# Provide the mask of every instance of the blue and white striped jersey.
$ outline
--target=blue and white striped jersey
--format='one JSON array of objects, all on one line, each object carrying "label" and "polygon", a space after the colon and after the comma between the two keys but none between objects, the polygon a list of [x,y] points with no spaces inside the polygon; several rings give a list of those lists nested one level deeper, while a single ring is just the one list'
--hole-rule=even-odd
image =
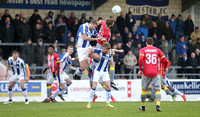
[{"label": "blue and white striped jersey", "polygon": [[80,26],[78,30],[76,38],[76,42],[77,46],[84,48],[91,46],[90,45],[90,41],[83,40],[82,36],[80,35],[85,34],[89,37],[95,36],[95,38],[98,34],[99,33],[95,30],[91,31],[90,32],[88,23],[85,23],[81,25]]},{"label": "blue and white striped jersey", "polygon": [[102,50],[100,49],[94,49],[94,53],[98,53],[99,54],[101,58],[99,62],[97,64],[95,68],[95,70],[99,71],[100,72],[108,72],[108,66],[110,62],[111,58],[112,57],[111,52],[107,55],[108,54],[102,54]]},{"label": "blue and white striped jersey", "polygon": [[67,51],[61,60],[61,66],[63,70],[63,71],[67,69],[69,64],[71,64],[69,60],[67,59],[72,57],[70,56],[69,55]]},{"label": "blue and white striped jersey", "polygon": [[23,59],[22,61],[22,59],[18,57],[16,61],[13,60],[13,57],[10,57],[8,60],[8,65],[10,65],[13,73],[13,75],[25,75],[25,69],[26,65],[24,61]]}]

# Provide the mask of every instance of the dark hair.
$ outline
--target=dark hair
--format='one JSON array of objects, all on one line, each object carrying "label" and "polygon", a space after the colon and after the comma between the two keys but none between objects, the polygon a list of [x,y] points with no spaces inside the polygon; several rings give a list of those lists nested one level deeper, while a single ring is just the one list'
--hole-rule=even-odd
[{"label": "dark hair", "polygon": [[92,23],[94,25],[98,25],[96,20],[93,20],[89,23]]},{"label": "dark hair", "polygon": [[68,48],[75,48],[71,45],[68,45],[67,49]]},{"label": "dark hair", "polygon": [[13,49],[12,54],[16,53],[20,53],[16,50],[14,50]]},{"label": "dark hair", "polygon": [[98,21],[103,19],[102,18],[102,17],[98,17]]},{"label": "dark hair", "polygon": [[148,37],[147,36],[146,41],[148,45],[153,45],[154,42],[152,37]]},{"label": "dark hair", "polygon": [[51,43],[48,47],[49,49],[50,47],[54,49],[54,47]]},{"label": "dark hair", "polygon": [[112,25],[114,21],[111,19],[107,19],[106,22],[107,27],[108,26]]}]

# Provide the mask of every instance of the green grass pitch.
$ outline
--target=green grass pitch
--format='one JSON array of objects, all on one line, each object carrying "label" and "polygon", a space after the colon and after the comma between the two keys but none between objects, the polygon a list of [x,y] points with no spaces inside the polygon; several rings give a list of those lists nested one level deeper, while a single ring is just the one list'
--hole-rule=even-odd
[{"label": "green grass pitch", "polygon": [[30,102],[30,104],[25,106],[24,102],[15,102],[14,101],[12,105],[3,105],[3,103],[0,104],[0,117],[200,117],[200,101],[197,101],[193,102],[161,102],[161,106],[162,112],[157,112],[155,109],[156,104],[152,102],[147,102],[146,105],[146,110],[145,112],[141,112],[138,108],[140,106],[140,102],[119,102],[111,103],[118,109],[110,108],[109,108],[105,106],[105,102],[96,102],[92,104],[92,108],[88,109],[86,107],[87,102],[70,102],[48,103]]}]

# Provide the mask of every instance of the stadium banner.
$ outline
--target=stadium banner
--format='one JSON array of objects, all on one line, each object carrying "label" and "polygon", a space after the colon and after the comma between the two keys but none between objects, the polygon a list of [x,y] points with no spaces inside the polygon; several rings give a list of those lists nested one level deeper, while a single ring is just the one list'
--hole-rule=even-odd
[{"label": "stadium banner", "polygon": [[92,0],[8,0],[6,4],[3,5],[2,4],[0,8],[8,8],[25,9],[46,9],[59,10],[63,9],[64,10],[80,10],[91,11],[92,9]]},{"label": "stadium banner", "polygon": [[169,0],[126,0],[126,4],[127,4],[128,11],[132,12],[133,16],[136,20],[141,20],[142,18],[145,14],[149,14],[150,15],[152,19],[157,19],[155,18],[159,15],[157,14],[160,13],[162,14],[162,18],[165,18],[163,19],[168,20],[168,10]]},{"label": "stadium banner", "polygon": [[[117,91],[112,89],[112,92],[111,92],[114,97],[116,101],[140,101],[142,88],[141,87],[141,79],[138,79],[134,80],[115,80],[115,84],[120,89]],[[72,80],[72,84],[68,89],[63,95],[65,99],[65,101],[70,102],[72,101],[77,102],[86,102],[89,100],[90,88],[89,80]],[[172,85],[186,95],[187,101],[200,101],[200,80],[198,79],[182,79],[172,80],[170,79]],[[27,84],[25,84],[25,87],[27,87],[29,100],[32,101],[40,102],[47,98],[47,90],[46,81],[37,80],[35,81],[31,81]],[[0,81],[0,101],[7,101],[8,99],[8,93],[7,95],[8,87],[8,81]],[[17,83],[13,88],[14,93],[13,94],[13,101],[24,101],[24,97],[22,94],[21,89],[19,83]],[[96,90],[96,94],[99,97],[95,100],[101,102],[106,100],[106,92],[99,83],[98,86]],[[173,101],[171,96],[167,95],[166,94],[163,90],[161,90],[162,100],[163,101]],[[55,82],[52,85],[52,94],[55,92],[58,86],[57,81],[53,81]],[[149,88],[147,92],[147,98],[149,98],[151,94],[151,88]],[[181,96],[177,96],[176,101],[183,101],[182,97]],[[62,101],[59,97],[55,97],[57,101],[62,102]]]}]

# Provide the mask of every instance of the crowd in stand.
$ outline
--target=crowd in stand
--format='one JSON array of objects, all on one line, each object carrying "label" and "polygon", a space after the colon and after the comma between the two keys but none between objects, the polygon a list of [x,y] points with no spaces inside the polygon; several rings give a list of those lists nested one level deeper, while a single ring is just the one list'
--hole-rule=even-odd
[{"label": "crowd in stand", "polygon": [[[121,12],[120,16],[118,16],[114,25],[111,29],[112,37],[111,35],[110,42],[112,48],[120,49],[124,49],[125,53],[116,53],[114,60],[116,64],[116,73],[122,73],[122,63],[125,67],[125,73],[129,73],[134,66],[138,64],[139,53],[140,49],[146,46],[145,41],[146,37],[152,37],[154,40],[154,45],[162,50],[166,57],[170,60],[172,59],[172,51],[175,47],[178,59],[177,65],[184,67],[187,66],[193,66],[194,69],[189,72],[197,73],[199,69],[195,69],[200,63],[200,35],[199,28],[195,27],[190,15],[188,17],[184,22],[181,15],[177,17],[173,14],[168,21],[162,19],[162,15],[163,14],[159,13],[156,19],[152,20],[150,16],[146,13],[141,19],[141,23],[136,27],[136,21],[133,16],[134,14],[130,12],[127,13]],[[59,15],[55,16],[53,12],[49,11],[47,16],[43,19],[40,15],[37,9],[35,9],[33,14],[29,19],[25,18],[23,13],[16,14],[14,20],[11,16],[8,9],[6,9],[3,15],[0,16],[0,41],[3,43],[7,43],[11,42],[18,43],[20,42],[25,44],[23,48],[6,46],[3,47],[3,53],[2,58],[7,59],[12,49],[18,49],[21,53],[21,57],[23,57],[26,63],[30,64],[34,63],[38,66],[43,66],[45,58],[47,51],[43,44],[44,43],[54,43],[55,49],[61,58],[66,51],[67,44],[68,45],[73,45],[75,48],[75,40],[78,29],[80,25],[84,23],[89,22],[94,19],[92,17],[86,18],[86,14],[82,14],[79,20],[72,11],[69,17],[65,16],[64,10],[61,10]],[[177,73],[188,73],[187,70],[179,69]],[[66,44],[66,46],[56,47],[57,43],[62,43]],[[38,44],[35,46],[33,46],[32,42]],[[76,57],[76,52],[71,56]],[[101,16],[97,20],[102,20]],[[95,46],[95,42],[90,43]],[[40,70],[36,72],[40,75]],[[99,25],[97,31],[100,27]],[[113,18],[112,16],[109,18]]]}]

